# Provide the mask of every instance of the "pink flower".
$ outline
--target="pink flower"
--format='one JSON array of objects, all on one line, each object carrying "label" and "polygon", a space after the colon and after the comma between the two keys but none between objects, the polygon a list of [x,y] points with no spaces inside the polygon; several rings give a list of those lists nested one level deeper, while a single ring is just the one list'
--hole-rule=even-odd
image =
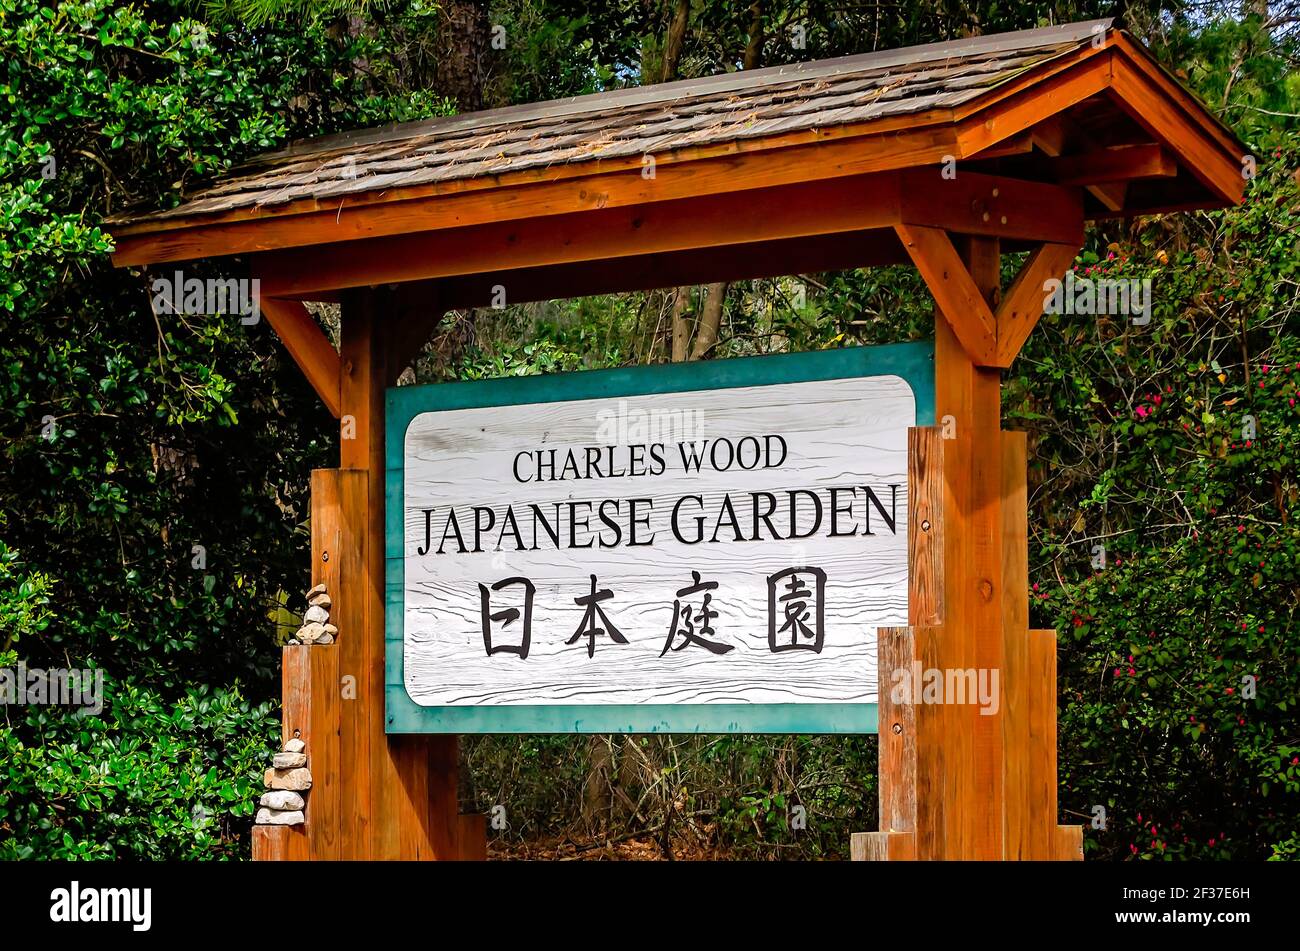
[{"label": "pink flower", "polygon": [[1136,409],[1136,414],[1141,418],[1145,418],[1148,413],[1147,407],[1140,405]]}]

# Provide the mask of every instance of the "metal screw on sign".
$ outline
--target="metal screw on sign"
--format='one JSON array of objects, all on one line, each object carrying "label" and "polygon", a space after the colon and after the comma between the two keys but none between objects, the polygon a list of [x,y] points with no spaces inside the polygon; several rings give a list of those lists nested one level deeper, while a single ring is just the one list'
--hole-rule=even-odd
[{"label": "metal screw on sign", "polygon": [[322,562],[329,562],[329,554],[327,550],[322,553]]},{"label": "metal screw on sign", "polygon": [[931,525],[929,520],[923,520],[921,527],[922,531],[927,532],[930,530]]},{"label": "metal screw on sign", "polygon": [[900,735],[903,731],[903,726],[899,723],[894,723],[892,726],[892,732],[896,735]]}]

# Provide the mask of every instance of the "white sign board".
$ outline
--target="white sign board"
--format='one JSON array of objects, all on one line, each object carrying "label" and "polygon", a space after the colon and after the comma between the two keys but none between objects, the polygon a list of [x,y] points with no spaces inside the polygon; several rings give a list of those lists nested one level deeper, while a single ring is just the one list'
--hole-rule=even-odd
[{"label": "white sign board", "polygon": [[693,705],[868,705],[877,702],[876,628],[907,624],[907,429],[917,422],[916,396],[905,378],[886,374],[581,398],[585,374],[533,381],[549,400],[415,412],[401,437],[401,687],[414,705],[426,708],[524,708],[523,730],[528,710],[606,706],[660,708]]}]

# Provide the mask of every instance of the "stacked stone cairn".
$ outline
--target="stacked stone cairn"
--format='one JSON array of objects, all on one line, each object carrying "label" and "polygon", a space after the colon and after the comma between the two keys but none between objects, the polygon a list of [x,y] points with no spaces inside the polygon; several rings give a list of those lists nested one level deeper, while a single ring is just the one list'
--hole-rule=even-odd
[{"label": "stacked stone cairn", "polygon": [[325,584],[318,584],[307,593],[308,607],[304,615],[302,628],[288,641],[290,645],[304,644],[309,645],[326,645],[334,643],[339,629],[330,622],[329,612],[332,606],[332,600],[327,592]]},{"label": "stacked stone cairn", "polygon": [[265,772],[264,781],[268,791],[261,796],[255,819],[255,824],[268,825],[299,825],[305,822],[305,804],[304,793],[311,788],[312,778],[308,768],[304,742],[296,736],[283,744],[282,751],[274,755],[272,767]]}]

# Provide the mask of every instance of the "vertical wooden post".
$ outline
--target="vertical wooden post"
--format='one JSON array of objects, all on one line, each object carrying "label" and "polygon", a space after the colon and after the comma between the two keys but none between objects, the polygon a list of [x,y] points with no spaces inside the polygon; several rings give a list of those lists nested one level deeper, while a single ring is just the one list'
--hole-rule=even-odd
[{"label": "vertical wooden post", "polygon": [[[973,358],[954,330],[962,316],[944,311],[971,299],[951,292],[965,277],[951,272],[964,265],[991,312],[999,311],[999,248],[996,239],[968,238],[959,263],[946,237],[924,234],[909,249],[940,304],[936,316],[936,429],[913,430],[909,448],[909,628],[880,630],[880,832],[854,835],[851,856],[861,859],[1081,859],[1080,828],[1056,825],[1056,633],[1028,630],[1028,542],[1025,435],[1000,430],[1000,371]],[[888,698],[885,685],[892,671],[910,662],[929,669],[996,674],[996,710],[948,696],[939,704],[917,702],[910,711]],[[914,742],[902,742],[910,725]]]},{"label": "vertical wooden post", "polygon": [[[944,532],[944,627],[934,666],[943,669],[1003,670],[1001,535],[1000,370],[975,365],[951,328],[957,319],[940,313],[936,323],[936,417],[945,428],[944,467],[946,486]],[[1003,764],[1002,709],[990,716],[974,704],[940,704],[944,753],[942,782],[945,832],[935,858],[994,859],[1002,857],[1002,804]],[[970,238],[963,256],[979,290],[995,309],[999,283],[999,248],[996,239]]]},{"label": "vertical wooden post", "polygon": [[361,608],[360,626],[349,636],[340,623],[341,674],[356,676],[356,701],[343,702],[341,721],[344,768],[348,773],[344,812],[353,824],[341,855],[346,858],[401,859],[448,859],[458,857],[458,810],[456,798],[456,737],[390,737],[385,733],[384,710],[385,662],[384,589],[385,524],[384,389],[396,381],[397,330],[383,312],[387,293],[373,289],[360,289],[343,295],[340,466],[364,472],[365,484],[362,555],[363,569],[357,583],[335,596],[339,603],[353,602]]}]

